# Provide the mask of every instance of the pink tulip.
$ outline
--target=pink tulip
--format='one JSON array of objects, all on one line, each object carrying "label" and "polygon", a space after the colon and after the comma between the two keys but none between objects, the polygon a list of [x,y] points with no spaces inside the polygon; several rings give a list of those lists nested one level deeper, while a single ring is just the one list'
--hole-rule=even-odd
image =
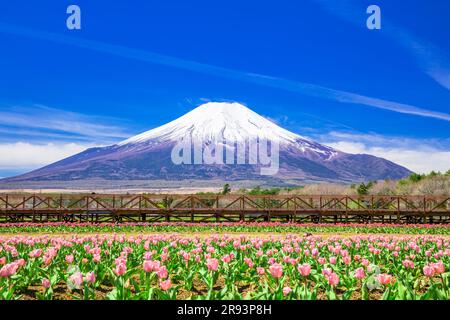
[{"label": "pink tulip", "polygon": [[423,267],[423,272],[425,276],[430,277],[430,278],[434,276],[435,272],[435,270],[432,265],[427,265]]},{"label": "pink tulip", "polygon": [[284,296],[285,296],[289,295],[292,291],[293,290],[289,287],[287,286],[283,288],[282,291]]},{"label": "pink tulip", "polygon": [[219,263],[218,259],[212,258],[208,259],[207,258],[207,263],[206,263],[208,270],[216,271],[218,269],[218,265]]},{"label": "pink tulip", "polygon": [[79,289],[80,289],[83,283],[83,276],[81,272],[76,272],[69,277],[69,281],[74,288]]},{"label": "pink tulip", "polygon": [[40,257],[42,254],[43,250],[41,249],[36,249],[34,250],[29,253],[29,257],[34,258]]},{"label": "pink tulip", "polygon": [[151,252],[147,251],[144,253],[144,260],[151,260],[153,254]]},{"label": "pink tulip", "polygon": [[412,260],[406,259],[402,261],[403,266],[406,268],[414,269],[414,262],[410,261]]},{"label": "pink tulip", "polygon": [[172,284],[170,279],[168,279],[164,281],[160,281],[160,288],[165,291],[166,291],[171,288]]},{"label": "pink tulip", "polygon": [[320,265],[324,265],[326,263],[326,259],[322,257],[318,259],[318,261]]},{"label": "pink tulip", "polygon": [[20,259],[15,262],[17,263],[19,267],[23,267],[26,263],[27,262],[23,259]]},{"label": "pink tulip", "polygon": [[126,273],[127,269],[126,264],[122,263],[121,264],[117,264],[115,269],[114,272],[117,276],[121,276]]},{"label": "pink tulip", "polygon": [[96,279],[95,273],[93,272],[88,272],[85,277],[85,281],[86,281],[92,284],[95,283]]},{"label": "pink tulip", "polygon": [[364,268],[360,267],[361,268],[357,268],[354,273],[356,279],[360,279],[360,280],[364,278],[365,278],[365,273]]},{"label": "pink tulip", "polygon": [[70,264],[73,263],[74,259],[74,256],[72,255],[66,255],[65,257],[65,261]]},{"label": "pink tulip", "polygon": [[328,276],[327,277],[328,282],[331,286],[335,286],[339,284],[340,280],[339,276],[335,273],[334,272],[332,273]]},{"label": "pink tulip", "polygon": [[330,257],[329,260],[330,264],[331,264],[335,265],[337,261],[336,257]]},{"label": "pink tulip", "polygon": [[378,274],[376,278],[379,283],[380,281],[380,284],[385,285],[395,282],[393,277],[391,275],[387,274]]},{"label": "pink tulip", "polygon": [[42,286],[47,289],[50,288],[51,284],[49,280],[50,279],[45,278],[43,279],[42,280]]},{"label": "pink tulip", "polygon": [[157,272],[156,271],[158,278],[163,279],[167,278],[168,274],[168,271],[166,267],[164,266],[162,266],[162,268],[161,266]]},{"label": "pink tulip", "polygon": [[4,278],[9,277],[9,269],[5,266],[1,268],[0,271],[0,278]]},{"label": "pink tulip", "polygon": [[228,255],[224,255],[221,260],[225,263],[229,263],[231,261],[231,257],[227,254]]},{"label": "pink tulip", "polygon": [[19,266],[19,264],[15,261],[12,262],[3,266],[0,270],[0,277],[9,277],[17,273]]},{"label": "pink tulip", "polygon": [[245,259],[244,257],[244,263],[250,268],[252,268],[254,264],[253,263],[251,259],[246,257]]},{"label": "pink tulip", "polygon": [[310,275],[311,271],[311,266],[309,264],[305,263],[303,264],[298,266],[297,268],[301,275],[301,276],[306,277]]},{"label": "pink tulip", "polygon": [[264,275],[265,271],[264,268],[260,267],[255,268],[257,269],[257,273],[260,275]]},{"label": "pink tulip", "polygon": [[143,264],[143,268],[146,273],[152,272],[153,270],[153,261],[149,260],[145,260]]},{"label": "pink tulip", "polygon": [[438,261],[440,262],[434,263],[433,262],[432,266],[436,274],[441,274],[445,272],[445,266],[443,262],[442,261]]},{"label": "pink tulip", "polygon": [[274,278],[280,278],[282,276],[283,272],[283,267],[282,265],[278,263],[273,263],[269,268],[269,270],[271,274]]},{"label": "pink tulip", "polygon": [[2,265],[6,264],[6,257],[1,257],[0,260],[0,265]]},{"label": "pink tulip", "polygon": [[328,276],[332,274],[333,272],[333,270],[329,268],[325,268],[322,270],[322,274],[326,276]]}]

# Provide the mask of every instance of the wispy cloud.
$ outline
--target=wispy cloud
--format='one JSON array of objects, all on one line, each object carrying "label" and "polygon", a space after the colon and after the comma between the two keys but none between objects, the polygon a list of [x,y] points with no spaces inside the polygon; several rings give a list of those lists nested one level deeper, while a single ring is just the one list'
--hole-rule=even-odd
[{"label": "wispy cloud", "polygon": [[445,58],[445,54],[438,47],[415,36],[404,29],[397,26],[391,25],[389,34],[392,37],[412,54],[418,66],[429,76],[439,84],[450,91],[450,62]]},{"label": "wispy cloud", "polygon": [[[435,45],[427,41],[420,38],[401,26],[397,25],[387,18],[382,13],[382,34],[392,39],[410,53],[413,58],[420,69],[443,87],[450,90],[450,63],[445,53]],[[365,20],[367,17],[363,3],[357,3],[353,0],[313,0],[320,5],[323,9],[332,14],[350,23],[365,27]]]},{"label": "wispy cloud", "polygon": [[19,106],[3,108],[0,111],[0,131],[4,134],[20,134],[21,137],[28,136],[38,137],[42,139],[49,138],[55,139],[78,140],[87,140],[99,143],[116,141],[130,136],[130,133],[125,132],[117,119],[104,117],[95,116],[61,110],[40,105],[29,107],[25,107]]},{"label": "wispy cloud", "polygon": [[38,168],[49,164],[80,152],[94,145],[89,144],[65,143],[56,144],[54,143],[42,144],[34,144],[26,142],[18,142],[14,143],[0,143],[0,170],[9,170],[13,169],[26,171]]},{"label": "wispy cloud", "polygon": [[177,58],[146,51],[128,48],[123,46],[109,44],[97,41],[88,40],[42,31],[0,23],[0,32],[17,35],[30,37],[78,47],[132,59],[176,68],[206,74],[229,79],[237,80],[268,87],[276,88],[309,96],[346,103],[369,106],[401,113],[450,121],[450,115],[445,113],[438,112],[410,105],[387,100],[380,99],[325,87],[313,84],[298,82],[266,75],[245,72]]},{"label": "wispy cloud", "polygon": [[316,138],[324,144],[342,151],[355,154],[369,154],[387,159],[404,166],[413,171],[419,173],[430,173],[432,170],[445,172],[450,169],[450,139],[446,140],[424,139],[416,139],[401,137],[384,136],[376,134],[366,134],[343,132],[331,132]]}]

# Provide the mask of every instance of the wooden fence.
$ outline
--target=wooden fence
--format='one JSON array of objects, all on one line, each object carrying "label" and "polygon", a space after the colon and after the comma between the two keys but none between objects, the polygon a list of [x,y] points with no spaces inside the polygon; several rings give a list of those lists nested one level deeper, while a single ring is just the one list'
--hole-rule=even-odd
[{"label": "wooden fence", "polygon": [[121,222],[132,221],[136,222],[177,221],[201,222],[240,221],[352,222],[437,223],[450,223],[450,197],[446,196],[317,196],[293,195],[261,196],[237,195],[188,195],[106,194],[62,194],[54,195],[32,194],[0,194],[0,222],[53,222],[57,221],[84,222]]}]

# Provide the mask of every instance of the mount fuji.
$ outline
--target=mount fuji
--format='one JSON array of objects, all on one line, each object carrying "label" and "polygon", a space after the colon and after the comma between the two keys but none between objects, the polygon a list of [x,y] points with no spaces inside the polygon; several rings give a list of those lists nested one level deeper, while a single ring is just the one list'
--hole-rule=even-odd
[{"label": "mount fuji", "polygon": [[[111,146],[91,148],[80,153],[23,175],[0,180],[0,184],[11,183],[18,185],[28,182],[38,182],[42,185],[50,185],[54,182],[80,182],[99,181],[100,186],[106,181],[173,181],[182,186],[189,181],[253,181],[269,183],[273,185],[294,184],[309,182],[354,182],[385,179],[399,179],[411,174],[409,170],[390,161],[366,154],[350,154],[322,145],[307,138],[284,129],[239,103],[210,102],[202,105],[175,120]],[[177,143],[184,139],[189,139],[205,148],[212,145],[219,145],[226,141],[232,141],[236,144],[265,139],[279,145],[279,167],[276,174],[272,176],[260,175],[261,164],[247,163],[235,164],[225,160],[220,164],[191,163],[175,164],[172,160],[172,152]]]}]

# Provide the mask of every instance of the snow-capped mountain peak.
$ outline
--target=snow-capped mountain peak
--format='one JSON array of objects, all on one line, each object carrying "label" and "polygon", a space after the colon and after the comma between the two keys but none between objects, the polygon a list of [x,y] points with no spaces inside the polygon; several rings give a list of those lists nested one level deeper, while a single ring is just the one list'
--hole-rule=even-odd
[{"label": "snow-capped mountain peak", "polygon": [[179,118],[164,125],[137,135],[118,144],[120,145],[133,144],[146,142],[155,139],[159,141],[176,141],[189,136],[193,140],[205,142],[232,141],[240,142],[251,140],[258,138],[277,142],[281,144],[294,143],[300,140],[309,141],[309,139],[296,134],[284,129],[243,105],[238,103],[218,102],[210,102],[201,105]]}]

